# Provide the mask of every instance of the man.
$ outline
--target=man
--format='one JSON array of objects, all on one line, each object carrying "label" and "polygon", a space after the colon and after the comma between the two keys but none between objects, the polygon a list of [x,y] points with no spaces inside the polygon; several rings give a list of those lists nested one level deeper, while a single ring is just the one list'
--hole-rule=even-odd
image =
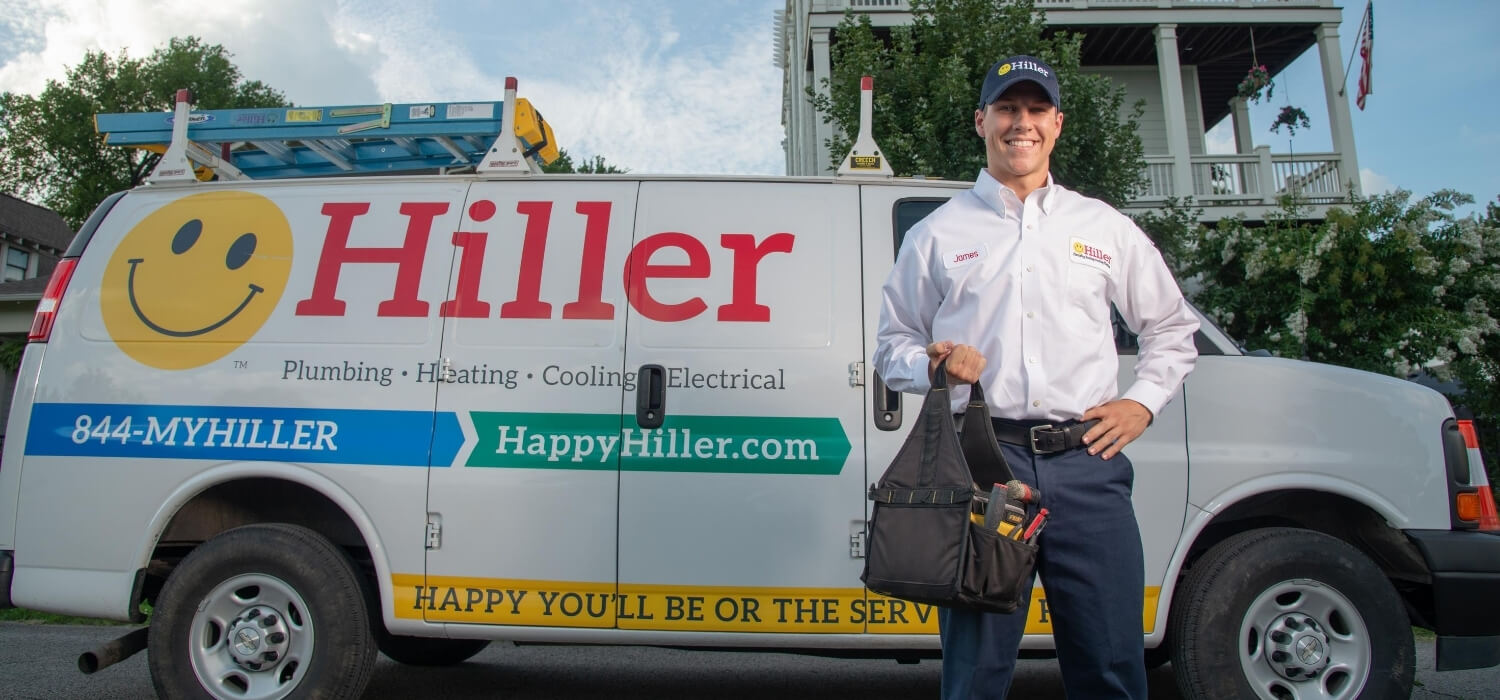
[{"label": "man", "polygon": [[[994,64],[983,83],[974,128],[986,145],[987,164],[972,189],[953,198],[909,231],[885,286],[875,363],[890,388],[919,393],[929,390],[933,368],[946,359],[957,412],[969,398],[964,383],[983,382],[1001,448],[1016,477],[1037,487],[1051,516],[1040,537],[1037,572],[1045,589],[1058,657],[1069,698],[1146,698],[1143,656],[1144,555],[1131,501],[1134,468],[1120,450],[1142,434],[1194,366],[1196,321],[1154,245],[1130,220],[1107,205],[1065,189],[1050,177],[1050,156],[1064,124],[1055,72],[1038,58],[1017,55]],[[939,610],[943,655],[943,698],[1003,698],[1008,691],[1030,600],[1010,615]],[[1135,382],[1120,396],[1110,303],[1139,334]]]}]

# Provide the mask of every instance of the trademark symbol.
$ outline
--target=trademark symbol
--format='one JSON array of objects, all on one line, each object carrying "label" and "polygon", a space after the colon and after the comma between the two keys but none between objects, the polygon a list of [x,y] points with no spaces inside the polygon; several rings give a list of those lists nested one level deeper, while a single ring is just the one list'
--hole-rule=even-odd
[{"label": "trademark symbol", "polygon": [[243,369],[248,368],[248,361],[240,360],[233,360],[234,368],[239,369]]}]

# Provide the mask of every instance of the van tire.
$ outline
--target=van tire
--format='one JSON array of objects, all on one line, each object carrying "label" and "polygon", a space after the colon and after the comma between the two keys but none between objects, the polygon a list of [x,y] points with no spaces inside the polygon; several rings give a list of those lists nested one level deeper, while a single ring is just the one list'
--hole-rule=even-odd
[{"label": "van tire", "polygon": [[385,633],[377,635],[377,642],[380,652],[392,660],[405,665],[425,667],[441,667],[457,665],[466,661],[481,652],[490,644],[490,640],[430,638],[395,635]]},{"label": "van tire", "polygon": [[1293,528],[1264,528],[1236,534],[1215,546],[1194,563],[1173,602],[1169,630],[1173,665],[1182,696],[1226,699],[1324,696],[1337,699],[1410,697],[1415,668],[1413,637],[1404,604],[1382,571],[1366,556],[1345,542],[1318,532]]},{"label": "van tire", "polygon": [[[231,529],[198,546],[173,570],[156,601],[151,627],[148,664],[159,697],[267,699],[293,693],[300,698],[359,698],[374,669],[376,650],[366,599],[354,565],[346,554],[321,535],[305,527],[283,524],[258,524]],[[246,640],[241,644],[230,644],[231,638]]]}]

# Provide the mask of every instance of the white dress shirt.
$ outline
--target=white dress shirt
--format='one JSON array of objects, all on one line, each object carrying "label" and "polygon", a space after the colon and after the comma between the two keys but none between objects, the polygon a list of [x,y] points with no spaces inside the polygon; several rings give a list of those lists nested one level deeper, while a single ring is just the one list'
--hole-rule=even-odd
[{"label": "white dress shirt", "polygon": [[[1153,243],[1131,220],[1104,203],[1067,190],[1048,177],[1047,185],[1029,194],[1025,202],[982,169],[973,188],[954,197],[908,231],[885,286],[874,363],[889,388],[923,394],[929,389],[927,344],[947,340],[976,347],[988,361],[981,377],[992,416],[1016,419],[1079,419],[1087,409],[1118,398],[1118,362],[1110,311],[1112,301],[1139,339],[1135,381],[1122,396],[1139,402],[1156,415],[1178,389],[1198,357],[1192,340],[1199,324]],[[967,386],[953,391],[954,412],[961,411],[968,397]]]}]

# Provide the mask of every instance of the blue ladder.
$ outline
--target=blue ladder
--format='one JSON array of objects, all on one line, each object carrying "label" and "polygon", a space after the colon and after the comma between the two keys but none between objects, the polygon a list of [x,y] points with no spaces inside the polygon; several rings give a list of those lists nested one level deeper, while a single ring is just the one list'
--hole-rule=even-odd
[{"label": "blue ladder", "polygon": [[[556,155],[550,129],[525,99],[514,99],[514,82],[507,83],[507,98],[520,114],[504,114],[506,101],[390,104],[354,106],[200,110],[188,112],[189,96],[181,90],[177,112],[97,114],[94,125],[108,145],[142,148],[171,156],[175,121],[183,114],[188,114],[183,151],[189,162],[212,169],[226,179],[265,179],[461,168],[489,169],[480,165],[510,120],[521,119],[513,128],[524,166],[549,162]],[[179,166],[165,179],[160,165],[151,181],[185,180],[193,178]]]}]

